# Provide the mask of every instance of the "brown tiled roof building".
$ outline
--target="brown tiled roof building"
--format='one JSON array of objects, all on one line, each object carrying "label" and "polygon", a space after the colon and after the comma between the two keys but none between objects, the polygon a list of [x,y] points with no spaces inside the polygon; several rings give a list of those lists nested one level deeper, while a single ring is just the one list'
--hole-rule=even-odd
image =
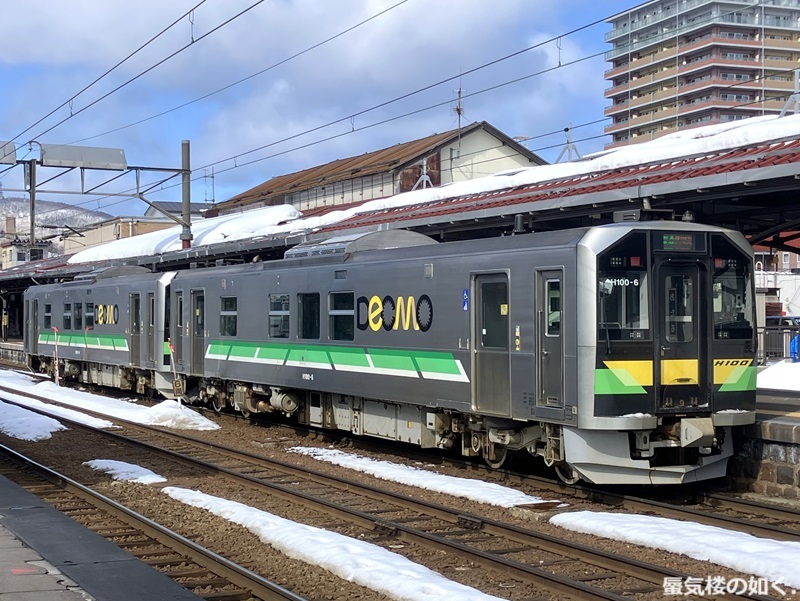
[{"label": "brown tiled roof building", "polygon": [[430,136],[361,155],[342,159],[294,173],[278,176],[218,204],[205,213],[207,217],[278,204],[292,204],[302,211],[335,205],[356,203],[390,196],[424,186],[436,186],[480,177],[504,170],[546,164],[544,160],[486,122],[478,122],[462,128]]}]

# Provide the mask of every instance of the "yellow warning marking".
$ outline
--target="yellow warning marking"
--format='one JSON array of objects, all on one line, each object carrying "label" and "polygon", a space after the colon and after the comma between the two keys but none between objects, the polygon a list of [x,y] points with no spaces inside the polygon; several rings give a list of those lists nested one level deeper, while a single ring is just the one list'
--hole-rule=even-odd
[{"label": "yellow warning marking", "polygon": [[661,385],[681,385],[698,384],[698,359],[681,359],[679,360],[661,360]]},{"label": "yellow warning marking", "polygon": [[653,385],[653,361],[604,361],[604,363],[625,385],[630,386],[636,384],[643,387]]}]

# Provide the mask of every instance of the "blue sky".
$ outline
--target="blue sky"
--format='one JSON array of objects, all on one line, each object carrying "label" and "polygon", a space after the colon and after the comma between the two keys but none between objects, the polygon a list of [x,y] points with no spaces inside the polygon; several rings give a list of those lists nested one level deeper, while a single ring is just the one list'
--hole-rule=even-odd
[{"label": "blue sky", "polygon": [[[570,31],[629,8],[636,2],[590,0],[325,0],[140,0],[135,9],[130,4],[98,0],[46,1],[6,7],[4,45],[0,60],[0,140],[18,144],[17,159],[39,157],[35,143],[30,151],[28,141],[123,148],[129,165],[179,168],[182,139],[191,141],[194,202],[222,201],[272,177],[458,127],[455,93],[460,86],[465,97],[462,124],[485,120],[511,136],[532,137],[526,144],[546,159],[555,160],[565,139],[562,129],[570,122],[577,127],[603,118],[606,62],[600,57],[586,58],[609,49],[603,38],[609,27],[604,22],[569,36]],[[141,215],[147,207],[140,201],[113,197],[39,194],[41,198],[72,203],[118,215]],[[584,154],[603,149],[602,122],[574,129],[579,151]],[[24,196],[9,190],[23,187],[22,169],[0,167],[0,177],[6,196]],[[69,103],[73,96],[178,19],[177,24]],[[146,194],[149,200],[181,200],[180,188],[169,183]],[[69,172],[43,188],[80,190],[79,175]],[[137,185],[132,174],[101,188],[110,192],[129,191]],[[475,68],[554,37],[559,39],[472,73]],[[87,173],[85,187],[90,188],[114,175]],[[455,79],[373,110],[367,110],[450,78]],[[37,180],[41,182],[61,171],[40,169]],[[152,173],[142,177],[143,187],[157,179]],[[223,26],[219,26],[247,8],[247,12]]]}]

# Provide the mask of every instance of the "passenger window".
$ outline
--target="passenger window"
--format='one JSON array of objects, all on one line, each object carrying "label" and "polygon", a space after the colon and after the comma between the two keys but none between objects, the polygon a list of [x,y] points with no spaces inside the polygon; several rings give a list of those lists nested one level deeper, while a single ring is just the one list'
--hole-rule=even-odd
[{"label": "passenger window", "polygon": [[86,329],[91,331],[94,327],[94,320],[95,314],[94,303],[90,303],[86,302],[86,313],[85,315]]},{"label": "passenger window", "polygon": [[74,318],[74,330],[83,330],[83,303],[75,303],[73,316]]},{"label": "passenger window", "polygon": [[481,343],[484,348],[508,349],[508,291],[506,282],[483,282],[481,286],[482,308],[482,334]]},{"label": "passenger window", "polygon": [[289,294],[269,294],[269,338],[288,338],[290,330],[290,315]]},{"label": "passenger window", "polygon": [[48,330],[52,328],[52,323],[51,304],[44,304],[44,329],[48,329]]},{"label": "passenger window", "polygon": [[63,329],[66,330],[72,329],[72,303],[65,303],[63,313]]},{"label": "passenger window", "polygon": [[556,337],[560,336],[561,312],[560,280],[548,280],[546,283],[546,289],[548,312],[546,334],[547,336]]},{"label": "passenger window", "polygon": [[220,324],[220,334],[223,336],[237,336],[237,297],[221,297]]},{"label": "passenger window", "polygon": [[298,337],[304,339],[320,339],[320,297],[319,293],[300,293],[298,297]]},{"label": "passenger window", "polygon": [[329,325],[330,335],[333,340],[353,340],[355,327],[354,294],[351,292],[332,292],[329,296]]},{"label": "passenger window", "polygon": [[665,320],[666,339],[670,342],[689,342],[693,340],[693,308],[695,303],[694,294],[694,281],[692,275],[686,274],[676,274],[666,276],[664,288],[666,313]]}]

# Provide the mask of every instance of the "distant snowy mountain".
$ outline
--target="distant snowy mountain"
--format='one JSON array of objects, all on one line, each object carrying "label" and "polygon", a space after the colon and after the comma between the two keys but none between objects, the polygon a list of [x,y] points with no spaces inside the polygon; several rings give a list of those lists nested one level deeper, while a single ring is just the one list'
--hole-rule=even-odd
[{"label": "distant snowy mountain", "polygon": [[[69,228],[61,229],[62,225],[77,229],[111,218],[112,216],[103,212],[89,210],[64,203],[41,200],[37,200],[35,210],[35,231],[37,240],[52,239],[56,246],[60,246],[58,236],[63,233],[69,233]],[[30,234],[30,204],[28,199],[19,197],[2,197],[0,201],[0,236],[15,238],[11,232],[7,232],[7,217],[16,217],[16,237],[27,240]],[[60,227],[56,228],[41,227],[49,225]]]}]

